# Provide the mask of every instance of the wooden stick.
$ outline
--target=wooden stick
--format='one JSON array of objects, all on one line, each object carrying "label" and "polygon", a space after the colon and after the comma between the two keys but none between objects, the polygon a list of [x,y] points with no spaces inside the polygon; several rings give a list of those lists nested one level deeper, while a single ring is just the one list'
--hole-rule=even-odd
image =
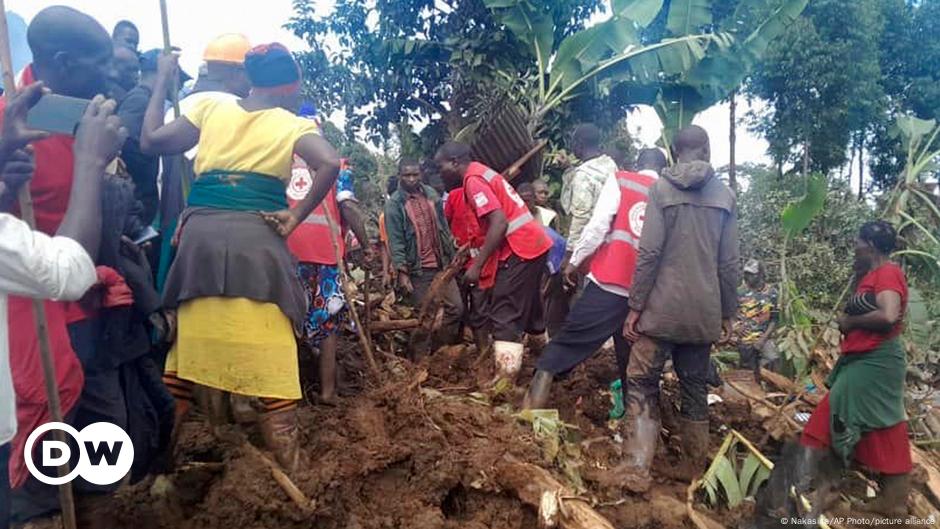
[{"label": "wooden stick", "polygon": [[409,330],[420,326],[421,320],[414,318],[410,318],[412,319],[376,321],[371,324],[371,332],[375,333],[379,333],[392,331]]},{"label": "wooden stick", "polygon": [[339,249],[337,238],[343,235],[330,215],[325,215],[328,225],[332,245],[337,262],[337,266],[340,274],[340,282],[347,302],[347,306],[354,323],[360,343],[367,360],[368,368],[377,382],[381,376],[372,349],[370,340],[363,327],[354,303],[354,297],[349,284],[350,278],[344,265],[344,261]]},{"label": "wooden stick", "polygon": [[[760,378],[787,392],[787,399],[793,394],[799,392],[798,384],[782,375],[771,371],[765,368],[760,368]],[[809,404],[815,406],[819,404],[821,398],[817,395],[801,393],[800,397]]]},{"label": "wooden stick", "polygon": [[[160,0],[160,5],[164,52],[168,54],[172,53],[172,49],[169,30],[168,15],[166,0]],[[174,111],[174,117],[178,118],[181,114],[178,97],[179,89],[179,72],[178,68],[174,78],[174,85],[171,91],[171,100]]]},{"label": "wooden stick", "polygon": [[256,447],[245,441],[242,446],[249,452],[265,464],[269,469],[273,478],[292,501],[306,514],[311,514],[315,508],[315,502],[306,496],[280,467],[280,466],[269,458]]},{"label": "wooden stick", "polygon": [[[32,303],[50,416],[53,422],[63,422],[60,399],[49,337],[48,321],[43,300],[34,299]],[[2,62],[2,76],[5,95],[8,101],[17,93],[13,71],[5,4],[4,0],[0,0],[0,62]],[[60,506],[62,511],[63,524],[66,529],[76,529],[76,523],[74,497],[72,483],[68,482],[58,486]],[[21,218],[27,223],[31,230],[36,230],[36,225],[33,204],[28,183],[21,186],[18,195]],[[54,440],[65,443],[66,441],[64,432],[55,428],[51,433]],[[70,465],[67,461],[64,465],[57,467],[59,477],[63,477],[70,472]]]},{"label": "wooden stick", "polygon": [[526,163],[537,153],[547,146],[549,140],[543,139],[538,142],[538,143],[519,159],[501,173],[507,180],[511,181],[521,170],[522,166]]},{"label": "wooden stick", "polygon": [[[730,380],[724,380],[727,385],[750,400],[758,402],[762,404],[771,410],[775,410],[775,405],[763,398],[752,394]],[[801,431],[802,427],[787,415],[779,415],[775,413],[768,420],[773,421],[781,417],[783,417],[789,425],[797,431]]]},{"label": "wooden stick", "polygon": [[363,326],[364,324],[364,332],[371,345],[373,346],[371,330],[372,321],[371,284],[370,286],[371,272],[370,268],[366,265],[365,269],[363,298],[365,301],[364,312],[365,316]]}]

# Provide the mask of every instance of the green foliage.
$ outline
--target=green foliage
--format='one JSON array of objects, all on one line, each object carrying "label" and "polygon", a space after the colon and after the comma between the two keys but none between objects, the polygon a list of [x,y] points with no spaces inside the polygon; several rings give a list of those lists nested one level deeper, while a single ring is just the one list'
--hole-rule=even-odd
[{"label": "green foliage", "polygon": [[[462,0],[448,3],[431,0],[379,0],[369,3],[358,0],[336,0],[332,11],[319,9],[321,3],[313,0],[294,0],[294,15],[286,27],[309,44],[311,50],[300,54],[306,93],[326,114],[338,109],[346,111],[347,129],[366,135],[375,145],[390,138],[400,123],[418,119],[445,120],[445,127],[435,126],[422,146],[428,153],[458,129],[472,99],[489,88],[483,82],[494,79],[498,70],[524,72],[534,58],[511,32],[502,31],[482,0]],[[540,42],[552,41],[549,53],[555,50],[554,43],[582,28],[585,21],[603,7],[602,0],[558,0],[544,4],[552,22],[552,35]],[[338,49],[329,49],[327,43],[338,43]]]},{"label": "green foliage", "polygon": [[672,0],[667,18],[667,30],[674,35],[688,35],[699,31],[712,23],[712,19],[711,6],[709,0]]},{"label": "green foliage", "polygon": [[789,204],[783,211],[781,215],[782,228],[787,238],[797,236],[807,228],[814,218],[824,208],[827,192],[827,181],[824,175],[816,173],[809,176],[806,183],[806,191],[802,198]]},{"label": "green foliage", "polygon": [[[827,311],[831,309],[850,277],[856,237],[861,224],[875,218],[875,213],[867,204],[859,202],[843,180],[829,183],[826,205],[804,231],[790,238],[787,244],[787,266],[790,280],[800,294],[797,298],[801,299],[811,313]],[[747,188],[738,199],[742,255],[744,259],[756,258],[764,263],[768,281],[775,283],[780,281],[780,252],[786,236],[781,225],[781,213],[787,206],[805,195],[805,182],[790,175],[779,176],[776,171],[762,166],[744,165],[738,168],[742,181],[747,181]]]},{"label": "green foliage", "polygon": [[932,194],[928,194],[924,186],[926,175],[936,171],[940,152],[936,144],[940,129],[935,120],[925,120],[910,116],[900,116],[895,124],[901,145],[907,153],[903,171],[895,188],[886,199],[886,219],[897,226],[901,248],[893,257],[903,263],[910,287],[907,331],[906,335],[910,359],[915,363],[933,362],[940,352],[940,333],[934,332],[940,317],[940,297],[936,294],[940,285],[940,207]]},{"label": "green foliage", "polygon": [[575,491],[580,492],[587,490],[580,475],[580,467],[583,465],[579,442],[573,437],[573,432],[577,431],[577,426],[568,424],[561,420],[558,410],[554,409],[538,409],[536,410],[524,410],[515,416],[520,419],[531,424],[534,434],[542,449],[542,454],[547,462],[555,464],[562,472],[567,482]]},{"label": "green foliage", "polygon": [[811,169],[827,172],[845,165],[848,149],[865,148],[874,189],[890,189],[902,171],[905,154],[898,137],[889,134],[896,116],[908,112],[925,119],[940,117],[940,0],[909,2],[905,0],[813,0],[801,20],[781,39],[773,45],[748,86],[749,93],[770,101],[767,110],[752,117],[752,127],[767,137],[775,161],[798,163],[808,145]]},{"label": "green foliage", "polygon": [[728,433],[716,456],[702,478],[702,487],[705,491],[711,505],[717,507],[722,504],[721,499],[732,509],[741,504],[745,498],[753,497],[762,483],[769,478],[772,468],[762,456],[754,451],[752,447],[740,441],[740,437],[734,433]]}]

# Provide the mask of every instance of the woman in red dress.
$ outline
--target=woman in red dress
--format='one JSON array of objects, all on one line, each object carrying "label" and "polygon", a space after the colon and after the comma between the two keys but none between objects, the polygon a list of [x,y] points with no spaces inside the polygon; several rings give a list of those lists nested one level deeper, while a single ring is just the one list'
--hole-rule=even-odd
[{"label": "woman in red dress", "polygon": [[[862,225],[855,251],[856,291],[838,322],[843,335],[840,358],[826,382],[829,390],[812,415],[802,435],[799,448],[789,448],[799,462],[794,465],[778,464],[773,474],[790,474],[790,483],[819,486],[820,469],[826,468],[826,460],[833,460],[845,469],[854,461],[880,476],[880,494],[864,506],[864,510],[892,516],[903,516],[906,512],[906,502],[912,465],[904,400],[904,383],[906,371],[906,358],[900,339],[908,297],[908,290],[903,270],[889,259],[895,248],[896,232],[891,225],[880,220]],[[768,485],[774,486],[774,475]]]}]

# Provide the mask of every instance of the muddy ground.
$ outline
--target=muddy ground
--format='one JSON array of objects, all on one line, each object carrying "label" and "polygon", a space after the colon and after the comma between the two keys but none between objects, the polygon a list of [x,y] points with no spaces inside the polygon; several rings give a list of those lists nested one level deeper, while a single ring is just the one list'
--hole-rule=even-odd
[{"label": "muddy ground", "polygon": [[[537,511],[500,486],[493,470],[507,455],[550,469],[559,481],[566,481],[556,462],[547,461],[530,425],[513,416],[533,369],[530,355],[516,389],[495,395],[474,393],[492,377],[491,361],[478,362],[473,347],[444,348],[418,365],[387,355],[379,355],[386,380],[379,385],[369,383],[357,348],[350,342],[343,345],[341,397],[335,406],[307,403],[299,411],[307,466],[290,476],[312,503],[306,510],[291,501],[258,456],[232,436],[237,431],[256,446],[263,447],[255,425],[211,427],[203,415],[194,415],[183,426],[178,470],[166,480],[149,479],[121,490],[110,517],[117,528],[283,529],[425,529],[527,529],[537,527]],[[664,434],[654,468],[655,486],[646,496],[631,496],[603,479],[606,471],[619,462],[618,426],[607,423],[610,399],[606,389],[616,372],[612,352],[604,352],[555,385],[552,398],[564,421],[577,427],[569,437],[580,450],[577,469],[586,487],[582,494],[617,528],[694,528],[685,512],[687,482],[668,477],[679,459],[677,439],[672,435],[676,407],[675,388],[667,382],[663,404]],[[727,425],[760,439],[762,431],[749,418],[747,403],[729,401],[712,406],[712,451],[719,446]],[[749,510],[746,506],[735,513],[706,513],[730,527]],[[314,396],[318,385],[314,379],[304,384],[309,396]],[[306,373],[315,371],[312,362],[303,362]],[[769,455],[777,448],[766,446]]]}]

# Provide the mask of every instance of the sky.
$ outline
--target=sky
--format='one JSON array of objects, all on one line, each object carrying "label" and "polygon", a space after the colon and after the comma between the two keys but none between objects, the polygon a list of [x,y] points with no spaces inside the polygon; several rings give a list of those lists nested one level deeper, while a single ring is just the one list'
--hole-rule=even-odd
[{"label": "sky", "polygon": [[[201,61],[201,53],[208,41],[221,33],[238,32],[247,35],[251,42],[260,43],[278,41],[295,50],[304,49],[305,43],[283,28],[293,13],[291,0],[167,0],[171,42],[182,49],[181,64],[188,73],[195,76]],[[91,15],[110,31],[118,20],[127,19],[135,23],[141,31],[141,50],[162,47],[162,30],[158,0],[6,0],[6,8],[22,16],[28,23],[37,12],[51,5],[68,5]],[[729,112],[727,104],[716,106],[700,114],[694,122],[707,130],[711,139],[713,165],[720,167],[727,164],[729,159]],[[644,146],[652,146],[660,136],[661,124],[653,109],[641,107],[628,118],[629,128]],[[747,132],[745,126],[739,125],[737,132],[736,153],[737,162],[768,163],[766,142]],[[316,0],[324,15],[328,15],[333,5],[332,0]],[[739,105],[739,116],[743,115],[746,109],[743,103]],[[335,121],[342,116],[330,116]]]}]

